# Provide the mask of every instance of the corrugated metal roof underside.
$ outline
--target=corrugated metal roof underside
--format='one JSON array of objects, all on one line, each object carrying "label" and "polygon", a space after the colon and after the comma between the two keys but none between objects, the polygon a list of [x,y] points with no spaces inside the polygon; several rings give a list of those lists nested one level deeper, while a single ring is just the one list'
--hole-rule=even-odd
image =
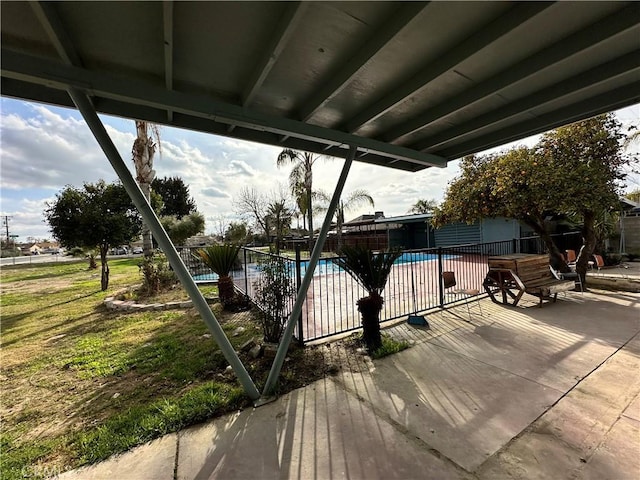
[{"label": "corrugated metal roof underside", "polygon": [[638,103],[640,99],[640,4],[635,2],[358,2],[1,2],[2,95],[73,107],[66,90],[72,86],[89,94],[98,112],[133,118],[296,149],[344,157],[350,144],[358,146],[358,161],[415,171],[524,137],[603,112]]}]

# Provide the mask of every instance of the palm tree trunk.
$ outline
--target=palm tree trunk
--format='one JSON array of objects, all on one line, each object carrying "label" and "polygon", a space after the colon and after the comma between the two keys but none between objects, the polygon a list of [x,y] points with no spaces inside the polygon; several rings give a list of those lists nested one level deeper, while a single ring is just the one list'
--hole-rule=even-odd
[{"label": "palm tree trunk", "polygon": [[[143,243],[143,251],[144,257],[149,257],[153,256],[153,240],[152,233],[146,222],[143,222],[141,235]],[[140,183],[141,190],[148,202],[150,202],[150,183]]]},{"label": "palm tree trunk", "polygon": [[381,332],[380,331],[379,317],[384,301],[382,297],[376,293],[372,293],[367,297],[360,298],[357,303],[359,312],[361,313],[363,330],[363,340],[369,352],[373,352],[382,346]]},{"label": "palm tree trunk", "polygon": [[344,221],[344,214],[345,208],[344,204],[341,200],[336,211],[337,212],[336,217],[337,239],[337,249],[338,255],[342,251],[343,243],[342,233]]},{"label": "palm tree trunk", "polygon": [[[137,136],[132,149],[133,159],[136,171],[136,179],[148,203],[150,203],[150,186],[155,176],[155,172],[153,169],[153,157],[156,149],[156,145],[147,133],[150,126],[147,122],[139,121],[135,121]],[[153,243],[151,231],[145,222],[143,226],[142,238],[143,242],[144,256],[150,258],[153,254]]]},{"label": "palm tree trunk", "polygon": [[223,306],[227,306],[232,302],[235,295],[234,282],[232,276],[220,276],[218,283],[218,290],[220,301]]},{"label": "palm tree trunk", "polygon": [[313,217],[312,204],[312,193],[310,189],[307,191],[308,201],[308,208],[307,208],[309,232],[309,253],[313,252],[314,242]]}]

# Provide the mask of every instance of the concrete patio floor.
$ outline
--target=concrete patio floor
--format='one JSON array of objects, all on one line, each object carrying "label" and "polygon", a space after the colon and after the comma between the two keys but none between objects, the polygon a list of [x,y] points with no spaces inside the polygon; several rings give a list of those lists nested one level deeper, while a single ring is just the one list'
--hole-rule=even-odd
[{"label": "concrete patio floor", "polygon": [[[482,300],[482,317],[477,305],[471,304],[471,319],[465,305],[429,314],[430,329],[400,323],[385,330],[395,337],[410,340],[412,347],[402,352],[370,363],[367,371],[353,373],[346,364],[340,373],[283,396],[270,404],[228,415],[160,439],[99,464],[60,475],[60,479],[332,479],[336,478],[357,479],[640,479],[640,293],[593,291],[585,293],[571,292],[561,295],[557,302],[538,309],[536,298],[525,296],[517,307],[506,307]],[[344,361],[330,344],[324,347],[332,362]]]}]

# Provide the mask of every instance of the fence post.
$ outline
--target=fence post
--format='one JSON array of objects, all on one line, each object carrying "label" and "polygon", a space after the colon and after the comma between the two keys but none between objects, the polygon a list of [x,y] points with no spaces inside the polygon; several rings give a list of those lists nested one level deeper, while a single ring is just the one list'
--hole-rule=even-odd
[{"label": "fence post", "polygon": [[438,276],[439,294],[439,298],[440,308],[443,308],[444,304],[444,284],[442,276],[443,272],[443,268],[442,247],[438,247],[437,251],[438,265]]},{"label": "fence post", "polygon": [[[300,290],[302,282],[301,267],[301,247],[300,243],[296,242],[295,245],[295,258],[296,280],[296,289],[297,293]],[[300,347],[304,346],[303,326],[302,317],[302,313],[301,311],[297,319],[298,325],[298,343]]]},{"label": "fence post", "polygon": [[512,241],[512,253],[517,253],[517,239],[513,238]]}]

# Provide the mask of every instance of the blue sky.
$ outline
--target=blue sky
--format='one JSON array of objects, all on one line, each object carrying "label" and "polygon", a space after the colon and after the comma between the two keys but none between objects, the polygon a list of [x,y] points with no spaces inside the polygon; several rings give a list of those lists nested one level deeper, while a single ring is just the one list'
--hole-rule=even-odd
[{"label": "blue sky", "polygon": [[[0,98],[0,178],[1,182],[0,215],[9,215],[10,234],[19,236],[17,241],[26,241],[28,237],[43,239],[52,238],[43,217],[44,205],[67,185],[79,187],[86,182],[93,183],[101,179],[108,182],[116,180],[116,175],[77,111],[5,98]],[[279,148],[167,127],[161,127],[162,155],[155,157],[154,166],[157,177],[179,176],[188,184],[199,211],[206,216],[206,233],[216,232],[218,223],[239,219],[234,211],[234,201],[243,187],[252,187],[268,196],[287,186],[289,168],[276,168],[276,161]],[[375,211],[383,211],[386,217],[405,214],[419,198],[442,200],[448,182],[458,174],[457,162],[451,162],[446,169],[430,168],[417,173],[411,173],[359,163],[353,164],[344,190],[345,194],[357,189],[366,189],[374,197],[375,207],[366,207],[347,213],[348,218]],[[100,116],[126,164],[133,170],[130,152],[135,133],[134,121],[114,117]],[[328,159],[317,162],[314,171],[314,187],[332,193],[342,165],[342,159]],[[625,124],[638,124],[640,120],[640,104],[617,112],[619,119]],[[637,176],[630,179],[629,189],[640,188]],[[532,144],[536,139],[526,139],[516,143]]]}]

